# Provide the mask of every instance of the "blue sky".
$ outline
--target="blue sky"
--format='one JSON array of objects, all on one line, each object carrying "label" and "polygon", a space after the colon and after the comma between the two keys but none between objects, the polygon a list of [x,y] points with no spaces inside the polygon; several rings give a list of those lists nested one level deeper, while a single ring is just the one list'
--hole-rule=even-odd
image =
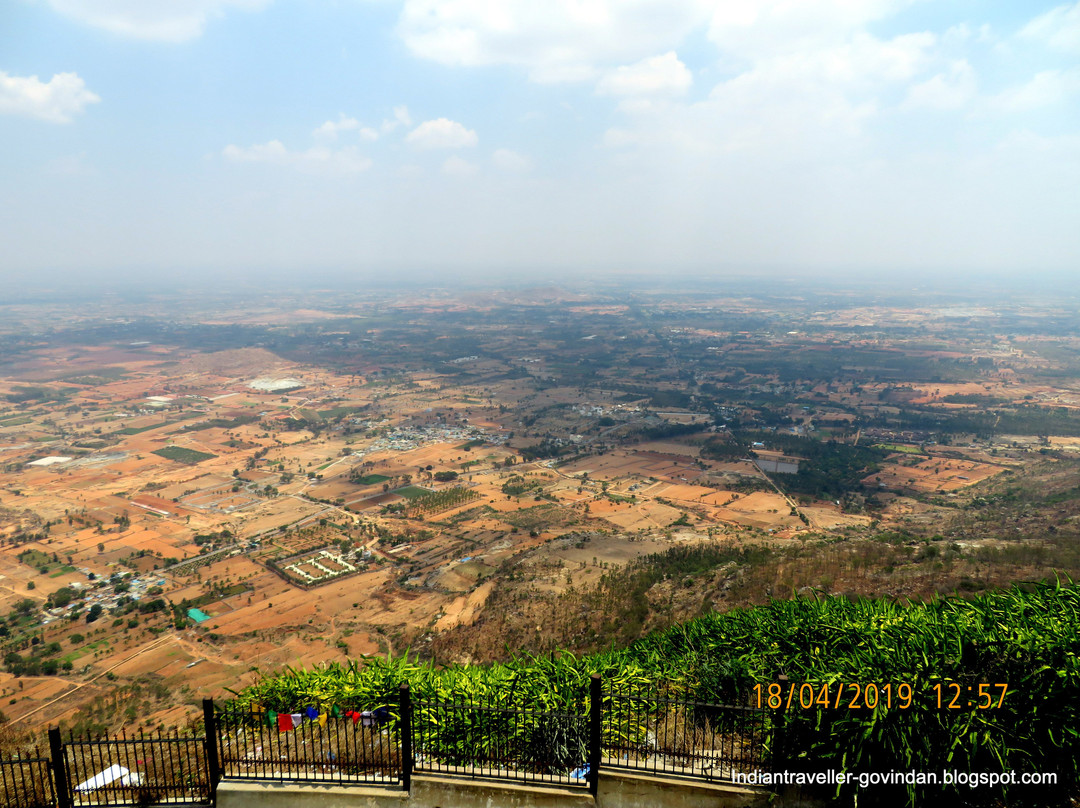
[{"label": "blue sky", "polygon": [[43,269],[92,274],[193,270],[249,275],[260,270],[377,272],[389,268],[607,271],[624,267],[820,271],[1071,271],[1080,265],[1080,4],[909,0],[401,0],[0,0],[0,272],[15,282]]}]

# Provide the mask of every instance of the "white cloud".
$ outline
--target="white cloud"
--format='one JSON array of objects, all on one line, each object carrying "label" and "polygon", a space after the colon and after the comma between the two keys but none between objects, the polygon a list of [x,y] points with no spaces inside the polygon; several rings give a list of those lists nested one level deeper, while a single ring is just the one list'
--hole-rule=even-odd
[{"label": "white cloud", "polygon": [[201,35],[209,19],[222,16],[227,8],[232,7],[247,10],[258,10],[267,4],[270,0],[47,0],[55,11],[86,24],[124,36],[146,40],[177,42],[187,41]]},{"label": "white cloud", "polygon": [[688,33],[708,19],[711,4],[705,0],[544,0],[416,0],[405,0],[399,22],[399,31],[408,47],[418,56],[448,65],[516,65],[528,70],[533,80],[547,83],[596,79],[601,68],[641,59],[678,44]]},{"label": "white cloud", "polygon": [[1080,67],[1067,70],[1047,70],[1038,73],[1027,82],[1023,84],[1007,88],[990,100],[991,107],[1007,112],[1021,112],[1048,106],[1062,102],[1072,95],[1080,91]]},{"label": "white cloud", "polygon": [[442,166],[443,173],[451,176],[460,177],[466,177],[474,175],[478,170],[476,165],[465,160],[455,155],[446,159]]},{"label": "white cloud", "polygon": [[231,144],[225,147],[222,154],[228,159],[238,162],[261,162],[282,163],[287,161],[290,155],[283,143],[278,140],[273,140],[263,144],[258,144],[245,148],[236,146]]},{"label": "white cloud", "polygon": [[333,149],[317,146],[304,151],[290,151],[280,140],[273,140],[263,144],[256,144],[245,148],[230,144],[224,148],[222,154],[229,161],[243,163],[260,163],[293,168],[312,173],[343,174],[359,173],[371,167],[373,161],[361,155],[352,147]]},{"label": "white cloud", "polygon": [[495,151],[492,156],[492,162],[495,167],[501,171],[509,173],[524,173],[530,171],[532,167],[532,161],[527,157],[519,153],[509,149],[502,148]]},{"label": "white cloud", "polygon": [[341,114],[338,121],[326,121],[312,133],[318,139],[330,141],[336,140],[341,132],[356,131],[361,139],[369,141],[378,140],[379,134],[375,129],[363,126],[358,120]]},{"label": "white cloud", "polygon": [[54,123],[69,123],[74,115],[81,113],[86,105],[99,102],[101,97],[86,89],[84,80],[75,73],[57,73],[47,82],[40,81],[36,75],[26,77],[14,76],[0,70],[0,114],[9,114],[38,119]]},{"label": "white cloud", "polygon": [[838,45],[869,23],[886,17],[903,7],[911,4],[912,0],[816,0],[812,2],[792,2],[788,0],[744,0],[740,2],[715,3],[708,37],[727,54],[750,60],[785,52],[802,51]]},{"label": "white cloud", "polygon": [[693,80],[691,73],[673,50],[665,54],[644,59],[632,65],[621,66],[605,74],[598,83],[597,90],[600,94],[622,96],[659,95],[682,95],[691,87]]},{"label": "white cloud", "polygon": [[476,132],[468,129],[459,123],[445,118],[439,118],[423,122],[407,135],[406,142],[419,148],[430,149],[473,147],[477,144],[478,140]]},{"label": "white cloud", "polygon": [[381,125],[381,131],[386,134],[395,130],[400,126],[410,127],[412,124],[412,119],[410,114],[406,105],[400,105],[393,108],[393,119],[384,120]]},{"label": "white cloud", "polygon": [[977,92],[977,82],[974,68],[965,60],[961,59],[953,62],[949,67],[948,71],[936,74],[932,78],[910,87],[901,108],[907,110],[923,108],[942,110],[957,109],[966,105],[974,98]]},{"label": "white cloud", "polygon": [[732,77],[716,84],[703,101],[688,105],[661,98],[635,97],[625,98],[619,108],[636,114],[630,126],[609,130],[604,137],[604,144],[619,150],[629,146],[665,146],[706,158],[734,151],[770,154],[785,161],[834,149],[838,143],[862,137],[866,122],[891,102],[891,97],[936,64],[937,36],[927,32],[906,34],[882,40],[862,30],[844,31],[844,38],[834,41],[808,36],[797,47],[773,52],[764,49]]},{"label": "white cloud", "polygon": [[1020,30],[1019,37],[1043,43],[1054,49],[1073,54],[1080,52],[1080,2],[1075,4],[1059,6],[1034,18]]}]

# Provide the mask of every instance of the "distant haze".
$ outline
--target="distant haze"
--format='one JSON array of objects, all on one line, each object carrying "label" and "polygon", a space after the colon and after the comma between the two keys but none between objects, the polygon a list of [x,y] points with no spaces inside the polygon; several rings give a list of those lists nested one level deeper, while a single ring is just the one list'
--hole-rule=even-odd
[{"label": "distant haze", "polygon": [[294,0],[203,0],[180,3],[137,0],[9,0],[0,12],[0,270],[10,293],[42,283],[167,279],[297,282],[316,276],[398,282],[463,273],[542,282],[549,271],[575,278],[616,273],[764,274],[810,281],[823,276],[1026,280],[1035,274],[1067,281],[1080,265],[1080,3],[965,3],[646,0],[413,0],[329,3]]}]

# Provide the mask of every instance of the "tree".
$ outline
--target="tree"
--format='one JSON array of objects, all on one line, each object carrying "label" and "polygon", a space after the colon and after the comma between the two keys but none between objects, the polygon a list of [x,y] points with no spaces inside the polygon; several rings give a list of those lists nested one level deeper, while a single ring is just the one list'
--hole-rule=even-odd
[{"label": "tree", "polygon": [[103,610],[101,604],[93,604],[87,613],[86,618],[86,623],[91,623],[100,617]]},{"label": "tree", "polygon": [[71,589],[67,587],[62,587],[50,596],[49,601],[52,607],[61,608],[68,606],[75,599],[75,592]]}]

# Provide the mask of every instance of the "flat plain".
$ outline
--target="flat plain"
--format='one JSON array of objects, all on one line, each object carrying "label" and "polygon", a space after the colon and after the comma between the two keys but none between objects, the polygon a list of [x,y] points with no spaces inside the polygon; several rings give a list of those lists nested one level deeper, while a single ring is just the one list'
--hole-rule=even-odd
[{"label": "flat plain", "polygon": [[[1059,533],[1041,523],[1018,545],[1015,527],[990,515],[1036,490],[1071,509],[1080,442],[1079,347],[1070,313],[1053,306],[987,306],[979,321],[950,319],[929,303],[880,307],[839,295],[811,300],[640,293],[628,304],[615,291],[592,296],[546,289],[542,294],[305,295],[293,306],[261,306],[257,316],[223,301],[212,307],[98,319],[62,303],[19,309],[21,322],[53,322],[51,330],[0,333],[0,608],[6,671],[0,674],[0,708],[9,720],[80,727],[173,725],[194,714],[199,697],[226,693],[284,665],[310,665],[390,652],[446,662],[496,658],[509,652],[603,644],[602,631],[558,617],[662,555],[697,547],[731,555],[706,570],[657,581],[645,596],[652,626],[692,609],[727,608],[803,588],[918,597],[1076,567],[1061,541],[1076,528],[1072,511],[1057,512]],[[772,554],[768,562],[743,561],[755,547]]]}]

